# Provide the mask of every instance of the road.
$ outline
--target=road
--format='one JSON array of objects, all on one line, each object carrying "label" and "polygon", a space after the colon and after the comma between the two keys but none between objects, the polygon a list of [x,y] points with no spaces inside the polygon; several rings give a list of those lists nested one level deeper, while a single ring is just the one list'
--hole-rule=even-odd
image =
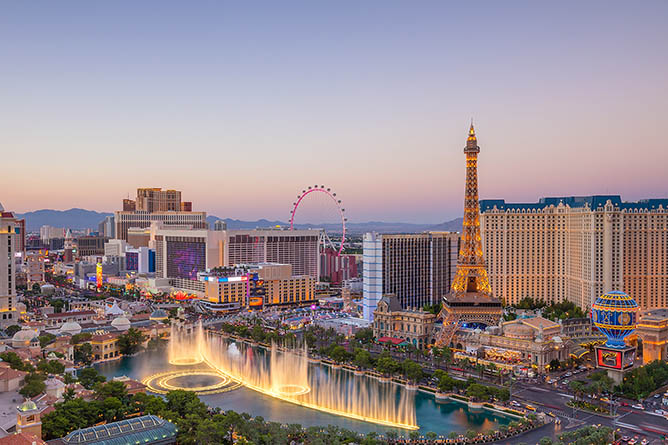
[{"label": "road", "polygon": [[668,434],[668,420],[664,417],[650,412],[638,410],[627,407],[617,407],[618,414],[615,419],[574,409],[565,404],[573,398],[565,389],[551,387],[535,383],[531,384],[517,383],[514,387],[512,398],[519,401],[528,403],[545,412],[551,412],[561,419],[561,425],[551,425],[517,438],[515,442],[535,443],[545,436],[553,438],[566,431],[588,425],[594,425],[598,424],[621,430],[622,435],[632,437],[636,435],[647,437],[653,445],[663,443],[660,439],[663,434]]}]

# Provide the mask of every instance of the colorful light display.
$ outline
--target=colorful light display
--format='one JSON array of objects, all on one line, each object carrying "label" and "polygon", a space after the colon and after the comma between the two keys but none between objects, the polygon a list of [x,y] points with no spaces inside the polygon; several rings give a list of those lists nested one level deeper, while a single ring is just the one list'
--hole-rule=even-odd
[{"label": "colorful light display", "polygon": [[101,289],[103,282],[103,268],[102,263],[98,262],[96,265],[96,287],[98,291]]}]

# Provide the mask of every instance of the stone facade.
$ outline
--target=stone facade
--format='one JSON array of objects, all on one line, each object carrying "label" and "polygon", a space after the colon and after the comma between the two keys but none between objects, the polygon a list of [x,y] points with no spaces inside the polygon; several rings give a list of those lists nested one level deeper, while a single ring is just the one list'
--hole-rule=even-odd
[{"label": "stone facade", "polygon": [[434,314],[418,310],[402,309],[399,301],[396,296],[392,294],[387,294],[380,300],[374,313],[373,330],[375,338],[390,337],[398,338],[408,341],[416,347],[420,349],[424,348],[432,342],[433,336],[434,325],[436,318]]},{"label": "stone facade", "polygon": [[485,331],[474,330],[459,330],[452,339],[451,346],[472,356],[478,357],[504,365],[518,365],[532,367],[538,373],[547,373],[547,367],[552,360],[564,361],[568,359],[573,343],[566,337],[561,337],[561,325],[540,317],[533,318],[521,319],[503,323],[499,326],[490,328]]},{"label": "stone facade", "polygon": [[640,320],[637,326],[636,335],[642,340],[643,358],[643,364],[649,363],[655,360],[668,360],[668,309],[655,309],[657,310],[646,311],[640,314]]}]

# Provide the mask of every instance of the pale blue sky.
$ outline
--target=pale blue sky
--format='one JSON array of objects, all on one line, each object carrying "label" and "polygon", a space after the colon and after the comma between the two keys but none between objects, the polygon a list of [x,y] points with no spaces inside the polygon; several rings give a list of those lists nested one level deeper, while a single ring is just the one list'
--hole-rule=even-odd
[{"label": "pale blue sky", "polygon": [[118,209],[120,200],[138,187],[157,186],[181,189],[197,209],[228,218],[286,218],[295,194],[307,185],[322,183],[337,189],[352,222],[369,220],[437,222],[459,216],[463,202],[464,146],[469,119],[474,116],[481,146],[480,197],[534,201],[544,195],[619,193],[626,199],[668,196],[668,145],[665,134],[668,108],[668,1],[513,2],[375,1],[187,2],[149,1],[0,2],[0,144],[5,155],[0,201],[10,210],[81,207],[106,211]]}]

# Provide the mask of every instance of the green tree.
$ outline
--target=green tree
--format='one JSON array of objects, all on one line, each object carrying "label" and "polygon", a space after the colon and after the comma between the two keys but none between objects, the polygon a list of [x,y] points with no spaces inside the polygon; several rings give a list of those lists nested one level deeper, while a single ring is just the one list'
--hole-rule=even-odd
[{"label": "green tree", "polygon": [[93,357],[92,354],[92,347],[90,343],[82,343],[82,344],[74,346],[74,362],[82,363],[86,365],[91,365]]},{"label": "green tree", "polygon": [[17,332],[21,330],[21,327],[18,325],[11,325],[4,329],[4,330],[7,336],[9,337],[13,337]]},{"label": "green tree", "polygon": [[62,312],[63,309],[65,305],[65,301],[61,299],[56,299],[52,298],[48,300],[50,304],[54,309],[54,312],[58,313]]},{"label": "green tree", "polygon": [[76,396],[75,392],[73,388],[67,388],[63,394],[63,397],[64,401],[68,401],[73,400]]},{"label": "green tree", "polygon": [[195,393],[181,390],[169,392],[166,396],[167,402],[167,409],[178,414],[178,415],[183,417],[189,414],[194,414],[204,418],[208,410],[205,404],[201,402]]},{"label": "green tree", "polygon": [[451,391],[456,387],[457,383],[452,377],[447,374],[443,374],[439,379],[438,386],[439,391],[443,392],[447,392]]},{"label": "green tree", "polygon": [[75,334],[71,337],[70,342],[70,344],[75,345],[85,341],[89,341],[92,337],[92,334],[88,333],[78,333],[80,334]]},{"label": "green tree", "polygon": [[464,435],[470,440],[475,438],[478,434],[476,431],[472,430],[467,430],[466,434]]},{"label": "green tree", "polygon": [[57,360],[42,360],[37,364],[37,369],[48,374],[54,374],[59,375],[63,374],[65,370],[65,366]]},{"label": "green tree", "polygon": [[34,397],[40,394],[45,391],[46,387],[44,383],[45,379],[43,375],[35,373],[31,373],[26,375],[24,379],[24,386],[18,392],[25,397],[30,398]]},{"label": "green tree", "polygon": [[380,373],[385,375],[389,375],[393,374],[398,371],[400,366],[395,360],[388,356],[382,356],[377,359],[376,365],[376,370]]},{"label": "green tree", "polygon": [[402,364],[403,371],[408,380],[413,382],[417,382],[422,379],[423,375],[423,371],[421,366],[417,363],[407,358]]},{"label": "green tree", "polygon": [[80,384],[87,389],[93,389],[96,383],[101,383],[106,381],[106,377],[98,373],[98,372],[95,368],[89,367],[91,368],[85,368],[79,371],[78,375]]},{"label": "green tree", "polygon": [[355,352],[355,356],[354,361],[355,365],[361,368],[370,368],[372,361],[371,355],[368,351],[358,348]]},{"label": "green tree", "polygon": [[127,332],[118,337],[118,343],[119,351],[124,355],[129,355],[133,354],[139,350],[139,348],[145,340],[145,336],[138,330],[131,327]]},{"label": "green tree", "polygon": [[103,400],[102,408],[104,417],[107,422],[112,422],[120,419],[124,417],[123,403],[118,398],[114,397],[109,397]]},{"label": "green tree", "polygon": [[559,369],[561,366],[561,362],[557,359],[556,358],[549,362],[549,367],[551,371],[555,371]]},{"label": "green tree", "polygon": [[159,415],[165,411],[166,411],[167,405],[163,398],[139,392],[131,397],[130,404],[136,411],[145,414],[150,414]]},{"label": "green tree", "polygon": [[113,380],[105,383],[97,383],[95,386],[96,398],[99,400],[104,400],[108,398],[115,398],[119,400],[123,401],[127,400],[128,396],[127,389],[125,383],[117,380]]},{"label": "green tree", "polygon": [[362,343],[370,343],[374,340],[373,329],[371,328],[363,328],[356,332],[354,338],[361,342]]},{"label": "green tree", "polygon": [[329,355],[333,360],[340,363],[344,362],[348,359],[349,355],[345,348],[342,346],[337,345],[332,348],[332,349]]},{"label": "green tree", "polygon": [[197,427],[194,437],[193,436],[194,443],[208,445],[226,444],[230,443],[228,431],[224,422],[216,419],[204,419]]},{"label": "green tree", "polygon": [[11,351],[0,353],[0,359],[5,362],[9,364],[11,368],[17,370],[22,371],[31,372],[35,369],[28,362],[24,362],[15,352]]},{"label": "green tree", "polygon": [[475,400],[479,401],[487,399],[489,396],[488,388],[486,386],[479,384],[475,383],[470,385],[469,385],[466,391],[467,396]]},{"label": "green tree", "polygon": [[251,330],[251,337],[254,341],[259,342],[263,342],[265,338],[265,333],[263,327],[259,324],[255,324]]}]

